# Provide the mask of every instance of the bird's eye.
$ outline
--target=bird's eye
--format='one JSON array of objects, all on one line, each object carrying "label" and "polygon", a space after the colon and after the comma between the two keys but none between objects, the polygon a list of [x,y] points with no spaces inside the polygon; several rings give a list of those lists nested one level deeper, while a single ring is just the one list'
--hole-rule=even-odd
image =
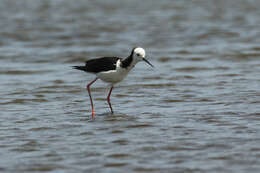
[{"label": "bird's eye", "polygon": [[137,54],[138,58],[140,55],[138,52]]}]

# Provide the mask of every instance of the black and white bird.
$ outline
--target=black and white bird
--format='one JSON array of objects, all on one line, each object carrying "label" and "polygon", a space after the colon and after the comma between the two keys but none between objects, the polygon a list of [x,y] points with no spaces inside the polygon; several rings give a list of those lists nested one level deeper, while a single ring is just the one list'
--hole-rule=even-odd
[{"label": "black and white bird", "polygon": [[143,48],[139,47],[134,47],[131,52],[131,53],[127,58],[111,57],[105,57],[93,59],[86,61],[85,66],[73,66],[74,69],[82,70],[83,71],[97,75],[96,76],[96,78],[86,85],[90,99],[92,112],[92,117],[93,119],[95,115],[95,111],[92,99],[90,90],[90,86],[98,79],[100,79],[105,82],[111,84],[111,87],[107,97],[107,101],[109,105],[112,114],[114,112],[113,111],[110,100],[110,96],[113,89],[114,85],[115,84],[122,81],[136,64],[141,61],[144,61],[153,67],[153,65],[146,59],[145,58],[145,51]]}]

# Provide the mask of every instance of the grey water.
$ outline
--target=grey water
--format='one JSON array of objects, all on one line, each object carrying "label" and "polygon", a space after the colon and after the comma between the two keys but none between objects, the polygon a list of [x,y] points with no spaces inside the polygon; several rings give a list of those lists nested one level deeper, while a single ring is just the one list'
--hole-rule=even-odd
[{"label": "grey water", "polygon": [[[61,0],[0,0],[0,173],[27,172],[50,172],[54,173],[69,172],[171,172],[175,173],[220,172],[239,173],[260,171],[260,12],[260,0],[169,0],[159,1],[79,0],[75,1]],[[99,80],[92,86],[92,94],[96,111],[96,118],[92,121],[90,103],[85,87],[87,83],[94,79],[94,75],[74,70],[70,66],[83,64],[86,60],[103,56],[112,56],[127,57],[134,46],[140,46],[145,48],[148,60],[156,67],[152,68],[144,63],[137,64],[124,81],[115,86],[111,96],[111,100],[115,113],[111,115],[106,99],[109,89],[108,85]]]}]

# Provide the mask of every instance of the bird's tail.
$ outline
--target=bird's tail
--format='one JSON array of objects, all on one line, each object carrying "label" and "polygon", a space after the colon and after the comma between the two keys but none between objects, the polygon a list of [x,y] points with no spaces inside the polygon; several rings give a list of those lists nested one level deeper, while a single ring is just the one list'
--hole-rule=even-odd
[{"label": "bird's tail", "polygon": [[72,66],[72,68],[79,70],[86,71],[86,67],[84,66]]}]

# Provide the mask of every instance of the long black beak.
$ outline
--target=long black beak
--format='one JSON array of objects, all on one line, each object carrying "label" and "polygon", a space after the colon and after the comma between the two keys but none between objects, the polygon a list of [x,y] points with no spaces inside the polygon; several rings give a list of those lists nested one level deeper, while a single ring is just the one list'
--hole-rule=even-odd
[{"label": "long black beak", "polygon": [[154,67],[147,59],[143,58],[143,62],[144,61],[152,67]]}]

